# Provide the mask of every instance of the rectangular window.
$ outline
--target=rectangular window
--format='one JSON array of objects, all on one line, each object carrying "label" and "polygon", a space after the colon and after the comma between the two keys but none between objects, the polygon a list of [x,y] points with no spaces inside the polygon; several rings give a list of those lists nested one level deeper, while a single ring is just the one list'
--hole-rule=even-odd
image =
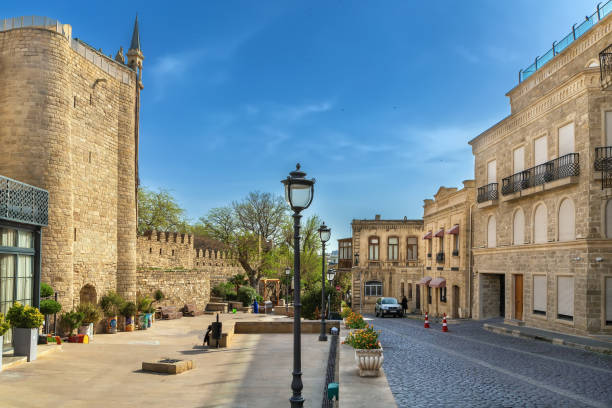
[{"label": "rectangular window", "polygon": [[369,243],[369,259],[372,260],[378,260],[379,258],[379,243],[378,238],[370,238]]},{"label": "rectangular window", "polygon": [[416,237],[409,237],[407,241],[407,260],[412,261],[416,261],[418,258],[418,242]]},{"label": "rectangular window", "polygon": [[524,147],[520,147],[516,149],[515,149],[513,153],[513,160],[514,158],[513,164],[514,174],[521,172],[525,169],[524,162]]},{"label": "rectangular window", "polygon": [[558,132],[559,150],[559,157],[563,156],[570,153],[574,153],[574,122],[564,126],[560,128]]},{"label": "rectangular window", "polygon": [[606,277],[605,282],[605,313],[606,325],[612,325],[612,277]]},{"label": "rectangular window", "polygon": [[382,283],[380,282],[375,281],[371,282],[366,282],[364,288],[365,297],[366,296],[382,296]]},{"label": "rectangular window", "polygon": [[428,239],[427,242],[428,240],[428,254],[432,255],[432,239]]},{"label": "rectangular window", "polygon": [[447,288],[445,287],[441,288],[440,289],[440,301],[444,303],[448,302],[447,301]]},{"label": "rectangular window", "polygon": [[393,261],[397,260],[398,258],[399,246],[399,241],[397,237],[391,237],[389,238],[388,239],[388,260]]},{"label": "rectangular window", "polygon": [[535,164],[536,166],[548,162],[547,142],[547,138],[548,137],[544,136],[539,138],[534,141],[534,148]]},{"label": "rectangular window", "polygon": [[547,297],[547,293],[546,276],[542,275],[533,275],[533,313],[535,314],[546,315]]},{"label": "rectangular window", "polygon": [[574,277],[557,277],[557,317],[566,320],[573,320],[574,310]]},{"label": "rectangular window", "polygon": [[496,160],[494,160],[487,163],[487,184],[495,183],[497,182],[496,175]]},{"label": "rectangular window", "polygon": [[457,234],[455,234],[453,240],[453,256],[458,256],[459,254],[459,235]]},{"label": "rectangular window", "polygon": [[349,241],[339,242],[339,258],[342,259],[346,259],[350,260],[352,257],[352,242]]}]

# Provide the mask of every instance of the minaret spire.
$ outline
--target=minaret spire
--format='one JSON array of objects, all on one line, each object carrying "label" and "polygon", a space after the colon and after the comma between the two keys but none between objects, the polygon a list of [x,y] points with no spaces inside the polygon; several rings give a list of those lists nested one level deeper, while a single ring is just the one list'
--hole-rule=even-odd
[{"label": "minaret spire", "polygon": [[136,15],[133,32],[130,48],[139,51],[141,51],[140,40],[139,32],[138,19],[138,15]]}]

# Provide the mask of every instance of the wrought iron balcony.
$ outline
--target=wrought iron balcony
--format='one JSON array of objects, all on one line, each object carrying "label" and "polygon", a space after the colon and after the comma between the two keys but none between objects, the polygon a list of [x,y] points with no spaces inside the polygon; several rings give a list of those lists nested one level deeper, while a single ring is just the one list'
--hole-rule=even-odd
[{"label": "wrought iron balcony", "polygon": [[484,186],[478,188],[477,202],[479,203],[496,200],[498,199],[498,183],[491,183]]},{"label": "wrought iron balcony", "polygon": [[577,176],[580,174],[579,157],[579,153],[571,153],[531,168],[525,170],[502,179],[502,195],[507,195],[532,187],[556,180],[572,176]]},{"label": "wrought iron balcony", "polygon": [[45,190],[2,176],[0,176],[0,219],[22,223],[44,226],[48,226],[48,211],[49,193]]},{"label": "wrought iron balcony", "polygon": [[427,255],[427,258],[431,258],[432,256],[431,252],[430,254],[429,252]]},{"label": "wrought iron balcony", "polygon": [[612,170],[612,145],[607,147],[598,147],[595,149],[595,153],[594,170],[599,171]]},{"label": "wrought iron balcony", "polygon": [[599,55],[600,65],[600,82],[602,89],[605,89],[612,85],[612,44],[602,50]]},{"label": "wrought iron balcony", "polygon": [[444,262],[444,252],[440,252],[436,254],[436,261],[440,263],[440,262]]}]

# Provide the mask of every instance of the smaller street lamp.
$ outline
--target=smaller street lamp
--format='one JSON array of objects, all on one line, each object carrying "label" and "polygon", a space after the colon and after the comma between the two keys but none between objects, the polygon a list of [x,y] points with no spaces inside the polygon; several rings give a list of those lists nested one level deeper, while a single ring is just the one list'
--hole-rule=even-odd
[{"label": "smaller street lamp", "polygon": [[326,242],[330,239],[331,235],[331,229],[323,223],[318,230],[320,237],[322,245],[322,275],[321,304],[321,330],[319,338],[319,341],[327,341],[326,331],[325,324],[325,315],[324,311],[325,303],[325,246]]},{"label": "smaller street lamp", "polygon": [[[327,273],[327,278],[333,290],[332,282],[333,283],[336,272],[336,270],[334,269],[329,269]],[[331,302],[330,298],[331,294],[332,293],[328,294],[328,307],[327,311],[328,315],[328,320],[329,320],[331,309]]]}]

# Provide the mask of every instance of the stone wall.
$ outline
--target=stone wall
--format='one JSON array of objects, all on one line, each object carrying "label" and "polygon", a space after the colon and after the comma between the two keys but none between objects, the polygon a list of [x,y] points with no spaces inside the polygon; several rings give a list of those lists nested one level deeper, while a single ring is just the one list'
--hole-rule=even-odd
[{"label": "stone wall", "polygon": [[164,306],[169,305],[178,307],[182,307],[186,304],[195,304],[198,310],[203,311],[208,303],[210,298],[210,280],[207,273],[201,270],[161,270],[139,269],[136,274],[137,278],[138,293],[141,295],[147,295],[152,297],[155,291],[159,289],[164,293],[165,299],[156,305]]}]

